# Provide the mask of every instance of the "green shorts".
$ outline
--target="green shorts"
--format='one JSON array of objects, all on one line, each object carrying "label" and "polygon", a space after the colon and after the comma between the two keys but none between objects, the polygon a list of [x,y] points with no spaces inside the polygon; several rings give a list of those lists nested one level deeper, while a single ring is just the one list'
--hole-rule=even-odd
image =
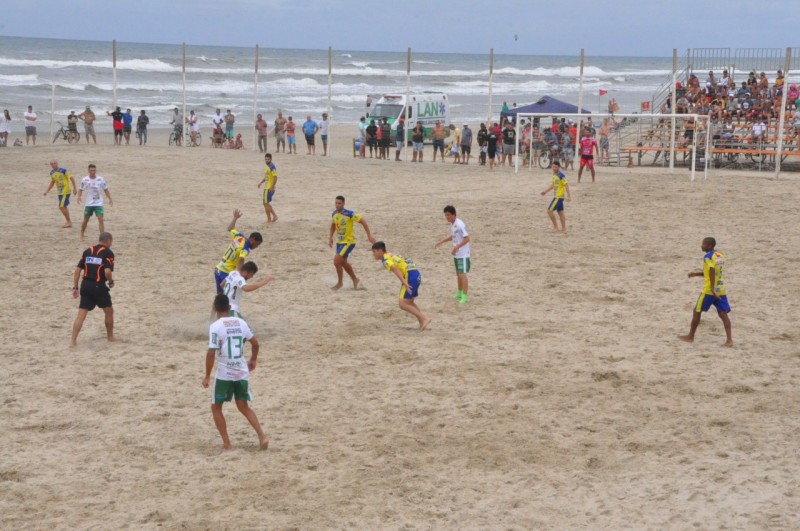
[{"label": "green shorts", "polygon": [[470,257],[464,258],[454,258],[454,263],[457,274],[469,273],[471,266]]},{"label": "green shorts", "polygon": [[93,214],[99,217],[103,217],[104,215],[103,206],[88,206],[84,208],[84,218],[91,218]]},{"label": "green shorts", "polygon": [[212,404],[217,404],[225,402],[230,402],[232,398],[242,401],[251,401],[253,397],[250,391],[248,380],[230,381],[215,379],[212,397]]},{"label": "green shorts", "polygon": [[246,321],[243,315],[239,312],[231,309],[230,311],[229,309],[229,316],[236,317]]}]

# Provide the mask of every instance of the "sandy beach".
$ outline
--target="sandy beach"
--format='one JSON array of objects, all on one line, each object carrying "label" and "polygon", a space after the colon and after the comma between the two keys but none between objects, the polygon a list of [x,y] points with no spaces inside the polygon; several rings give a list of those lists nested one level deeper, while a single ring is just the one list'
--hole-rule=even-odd
[{"label": "sandy beach", "polygon": [[[800,520],[800,461],[798,451],[800,387],[800,251],[798,175],[714,171],[707,181],[690,182],[686,168],[599,168],[595,185],[567,170],[574,199],[567,207],[569,235],[552,234],[541,192],[549,185],[549,170],[522,171],[433,163],[428,145],[424,164],[352,159],[343,139],[355,127],[337,126],[333,157],[309,157],[300,138],[297,156],[275,153],[279,179],[274,205],[280,220],[267,227],[258,185],[264,161],[259,152],[169,148],[166,131],[152,131],[149,146],[115,147],[105,134],[99,146],[51,144],[44,134],[41,147],[0,149],[0,174],[8,199],[0,214],[3,231],[3,382],[0,398],[0,527],[11,529],[580,529],[793,529]],[[226,227],[235,208],[243,210],[238,229],[262,232],[265,242],[250,255],[275,282],[244,297],[243,310],[263,348],[251,380],[254,408],[271,440],[269,449],[259,453],[254,432],[232,404],[224,407],[235,451],[224,453],[209,410],[209,391],[201,387],[215,266],[227,244]],[[90,313],[75,349],[67,348],[77,305],[70,292],[74,265],[99,233],[92,218],[86,243],[78,239],[82,208],[72,204],[73,229],[63,229],[54,193],[42,198],[52,158],[80,179],[94,162],[115,199],[105,216],[117,259],[113,297],[119,343],[107,343],[100,311]],[[336,276],[327,239],[335,195],[342,194],[391,250],[414,259],[424,277],[418,304],[434,321],[426,333],[396,305],[400,282],[372,259],[363,231],[350,259],[364,287],[330,292]],[[701,239],[710,234],[726,257],[734,349],[723,349],[724,331],[715,312],[705,313],[694,344],[681,343],[703,281],[686,275],[702,266]],[[456,279],[448,246],[433,246],[450,232],[441,208],[453,203],[472,236],[471,297],[463,306],[452,300]]]}]

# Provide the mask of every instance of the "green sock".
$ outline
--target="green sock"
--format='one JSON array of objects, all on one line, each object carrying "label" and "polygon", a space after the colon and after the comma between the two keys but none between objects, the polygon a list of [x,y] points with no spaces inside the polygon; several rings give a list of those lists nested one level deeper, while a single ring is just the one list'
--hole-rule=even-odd
[{"label": "green sock", "polygon": [[455,299],[459,299],[462,298],[463,294],[462,290],[458,290],[455,295],[451,296]]},{"label": "green sock", "polygon": [[466,303],[468,299],[468,295],[467,294],[462,292],[462,295],[459,302],[463,304],[464,303]]}]

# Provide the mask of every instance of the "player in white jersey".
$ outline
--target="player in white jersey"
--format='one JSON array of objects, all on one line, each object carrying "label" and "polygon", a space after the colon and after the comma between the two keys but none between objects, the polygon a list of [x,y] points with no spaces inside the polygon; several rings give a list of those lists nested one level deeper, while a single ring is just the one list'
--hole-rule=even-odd
[{"label": "player in white jersey", "polygon": [[470,256],[470,237],[463,221],[456,217],[456,210],[454,206],[449,205],[444,208],[444,214],[445,218],[451,225],[451,235],[437,242],[435,248],[451,240],[454,245],[451,254],[454,258],[454,262],[457,278],[457,284],[458,292],[452,297],[462,303],[467,303],[469,291],[467,273],[469,273],[471,267]]},{"label": "player in white jersey", "polygon": [[[255,413],[248,405],[248,401],[252,400],[252,394],[249,388],[249,373],[255,370],[259,349],[259,343],[245,321],[237,317],[229,315],[230,307],[228,296],[219,293],[214,300],[214,308],[218,318],[210,327],[209,340],[205,366],[205,377],[202,384],[205,389],[209,387],[211,373],[216,358],[217,368],[213,388],[211,409],[215,424],[223,440],[223,449],[229,451],[232,447],[227,431],[226,421],[222,412],[223,403],[234,398],[237,408],[247,419],[255,430],[259,438],[259,445],[262,450],[268,448],[268,438],[263,431]],[[248,340],[251,345],[252,354],[248,362],[244,357],[244,345]]]},{"label": "player in white jersey", "polygon": [[83,241],[84,236],[89,220],[93,214],[97,216],[100,233],[105,232],[104,223],[104,205],[103,192],[108,199],[109,206],[113,206],[113,202],[106,181],[100,176],[96,175],[96,166],[91,163],[88,167],[89,175],[84,177],[81,181],[77,197],[77,203],[80,204],[85,191],[86,193],[86,201],[84,211],[84,218],[81,227],[80,237]]},{"label": "player in white jersey", "polygon": [[223,280],[222,284],[223,292],[229,299],[231,310],[231,315],[244,319],[240,311],[242,295],[245,292],[251,292],[265,286],[275,279],[270,275],[261,281],[250,284],[246,283],[258,272],[258,267],[254,262],[250,261],[245,263],[239,271],[234,270]]}]

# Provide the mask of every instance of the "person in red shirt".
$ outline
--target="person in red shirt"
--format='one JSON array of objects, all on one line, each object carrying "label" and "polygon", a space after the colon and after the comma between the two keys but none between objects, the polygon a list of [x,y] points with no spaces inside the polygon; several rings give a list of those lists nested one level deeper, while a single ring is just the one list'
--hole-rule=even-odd
[{"label": "person in red shirt", "polygon": [[582,137],[580,141],[580,150],[581,158],[578,176],[578,182],[579,184],[584,167],[588,166],[591,172],[592,178],[592,182],[595,182],[595,172],[593,160],[593,153],[597,153],[599,157],[599,150],[597,142],[590,134],[589,129],[584,129],[582,133]]}]

